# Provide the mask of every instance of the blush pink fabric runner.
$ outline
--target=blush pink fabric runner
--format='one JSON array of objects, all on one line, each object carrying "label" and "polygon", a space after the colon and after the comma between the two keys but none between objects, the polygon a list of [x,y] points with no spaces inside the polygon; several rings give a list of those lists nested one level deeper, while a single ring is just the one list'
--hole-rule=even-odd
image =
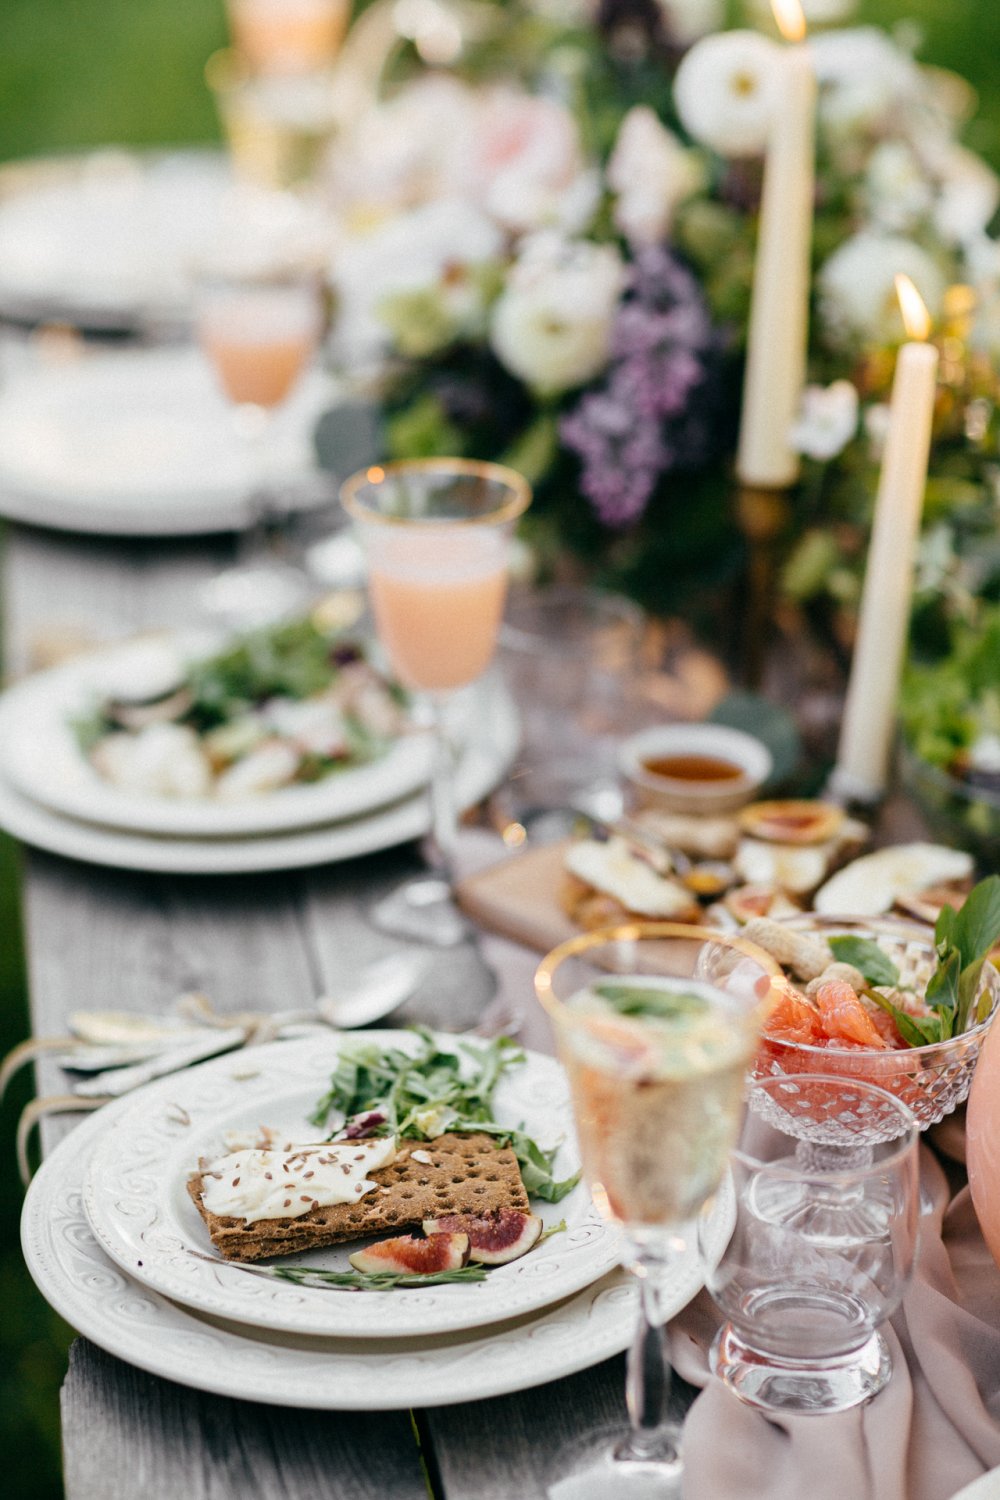
[{"label": "blush pink fabric runner", "polygon": [[[888,1387],[867,1406],[841,1415],[770,1420],[735,1399],[708,1371],[705,1356],[722,1318],[704,1291],[670,1326],[671,1359],[684,1378],[703,1389],[685,1421],[685,1500],[950,1500],[966,1485],[1000,1464],[1000,1272],[983,1241],[961,1167],[963,1136],[960,1118],[954,1117],[935,1132],[935,1149],[921,1145],[921,1186],[931,1210],[922,1214],[918,1263],[902,1308],[884,1332],[892,1352],[893,1374]],[[498,976],[498,990],[487,1014],[506,1024],[516,1019],[523,1044],[541,1051],[554,1051],[547,1019],[534,999],[532,979],[539,956],[504,939],[483,934],[481,951]],[[462,873],[469,873],[499,858],[496,837],[469,829],[462,836]],[[1000,1500],[1000,1474],[994,1496]]]}]

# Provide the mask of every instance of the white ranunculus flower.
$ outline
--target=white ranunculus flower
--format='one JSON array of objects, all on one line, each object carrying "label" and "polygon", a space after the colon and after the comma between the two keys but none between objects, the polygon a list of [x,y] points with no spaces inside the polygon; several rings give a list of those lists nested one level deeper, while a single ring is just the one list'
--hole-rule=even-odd
[{"label": "white ranunculus flower", "polygon": [[674,101],[684,128],[697,140],[726,156],[748,156],[762,153],[766,144],[779,70],[776,65],[780,55],[779,44],[753,31],[737,30],[707,36],[690,49],[680,63],[674,82]]},{"label": "white ranunculus flower", "polygon": [[874,27],[858,27],[819,33],[810,39],[810,50],[820,87],[819,112],[825,123],[837,134],[850,134],[860,129],[877,127],[889,121],[897,108],[907,102],[920,100],[925,93],[921,70],[911,57],[884,32]]},{"label": "white ranunculus flower", "polygon": [[894,282],[897,273],[903,272],[913,280],[933,318],[940,312],[946,281],[936,262],[920,246],[902,237],[865,230],[848,239],[827,259],[817,275],[821,319],[834,337],[851,340],[859,338],[867,342],[890,342],[901,337],[902,328]]},{"label": "white ranunculus flower", "polygon": [[933,199],[933,190],[924,169],[909,145],[901,140],[888,140],[880,143],[871,154],[866,173],[865,188],[870,217],[874,223],[892,231],[908,230],[930,211]]},{"label": "white ranunculus flower", "polygon": [[379,360],[390,342],[389,331],[379,315],[379,308],[393,295],[439,289],[447,297],[449,284],[464,285],[453,276],[456,268],[475,268],[496,260],[503,252],[503,235],[481,210],[463,199],[444,199],[396,216],[370,233],[343,240],[331,267],[331,278],[338,297],[339,315],[334,330],[334,345],[341,358],[360,365]]},{"label": "white ranunculus flower", "polygon": [[656,0],[663,14],[669,36],[682,47],[688,47],[707,34],[721,30],[725,24],[726,16],[725,0]]},{"label": "white ranunculus flower", "polygon": [[601,372],[607,362],[611,329],[624,282],[624,267],[618,251],[613,246],[567,241],[554,234],[544,233],[527,238],[492,314],[491,343],[499,359],[511,371],[539,393],[553,395],[583,384]]},{"label": "white ranunculus flower", "polygon": [[803,392],[799,414],[789,433],[789,441],[794,450],[816,460],[826,462],[837,456],[857,433],[859,406],[858,392],[850,381],[841,378],[827,387],[808,385]]},{"label": "white ranunculus flower", "polygon": [[705,185],[704,166],[693,150],[684,147],[676,136],[662,125],[652,109],[645,106],[635,106],[623,118],[607,170],[607,180],[616,196],[614,222],[633,246],[644,246],[659,243],[668,236],[677,206]]}]

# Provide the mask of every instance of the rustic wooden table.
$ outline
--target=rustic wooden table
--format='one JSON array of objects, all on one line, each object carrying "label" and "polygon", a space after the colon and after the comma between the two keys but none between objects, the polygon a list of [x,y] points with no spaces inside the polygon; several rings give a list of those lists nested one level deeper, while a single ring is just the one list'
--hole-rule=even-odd
[{"label": "rustic wooden table", "polygon": [[[146,1375],[79,1338],[73,1348],[62,1397],[66,1500],[219,1500],[249,1497],[425,1500],[428,1491],[447,1500],[542,1500],[544,1459],[558,1445],[624,1414],[622,1359],[611,1360],[583,1374],[517,1395],[441,1409],[379,1414],[296,1412],[214,1397]],[[308,1007],[343,968],[356,966],[381,952],[386,941],[371,931],[362,914],[371,897],[415,863],[412,848],[304,872],[241,877],[170,877],[109,870],[25,850],[24,909],[33,1031],[40,1036],[64,1034],[69,1010],[112,1007],[150,1013],[166,1010],[180,991],[199,989],[222,1011]],[[191,619],[193,590],[231,555],[228,543],[109,542],[8,527],[2,591],[7,675],[13,678],[36,663],[61,632],[109,638],[149,626],[180,624]],[[451,952],[407,1005],[406,1019],[473,1024],[490,994],[474,950]],[[74,1127],[70,1117],[45,1125],[46,1148]],[[39,1093],[60,1091],[56,1069],[40,1065]]]}]

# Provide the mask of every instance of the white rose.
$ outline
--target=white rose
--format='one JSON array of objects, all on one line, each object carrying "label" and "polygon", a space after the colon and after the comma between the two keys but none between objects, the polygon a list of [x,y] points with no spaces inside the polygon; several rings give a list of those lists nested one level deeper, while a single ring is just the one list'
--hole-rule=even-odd
[{"label": "white rose", "polygon": [[934,259],[909,239],[864,230],[844,242],[821,267],[817,277],[821,318],[833,337],[890,343],[901,336],[902,328],[894,282],[897,273],[903,272],[913,280],[933,318],[941,309],[946,281]]},{"label": "white rose", "polygon": [[501,232],[473,205],[459,199],[445,199],[402,214],[376,228],[372,233],[347,239],[341,246],[331,267],[331,278],[338,296],[339,316],[334,332],[335,350],[341,358],[361,364],[379,358],[390,342],[389,332],[378,312],[391,295],[439,289],[447,297],[449,286],[468,290],[468,279],[454,277],[455,268],[473,268],[497,259],[504,252]]},{"label": "white rose", "polygon": [[707,36],[687,52],[678,69],[674,84],[674,101],[682,123],[691,136],[726,156],[748,156],[761,153],[766,145],[779,71],[780,45],[756,32],[738,30]]},{"label": "white rose", "polygon": [[829,461],[838,455],[857,433],[859,402],[856,387],[849,380],[839,380],[826,387],[808,385],[803,392],[799,414],[789,433],[789,441],[794,450],[818,461]]},{"label": "white rose", "polygon": [[541,234],[528,239],[493,310],[491,341],[498,358],[510,371],[540,393],[553,395],[580,385],[597,375],[607,364],[611,327],[624,282],[624,267],[616,248],[584,242],[568,242],[554,235]]},{"label": "white rose", "polygon": [[683,47],[687,47],[709,33],[718,31],[725,25],[726,13],[725,0],[656,0],[663,15],[669,37]]},{"label": "white rose", "polygon": [[869,159],[865,185],[870,214],[874,223],[890,230],[907,230],[930,211],[934,193],[924,170],[911,148],[904,141],[884,141],[877,146]]},{"label": "white rose", "polygon": [[467,139],[469,181],[480,202],[499,223],[516,234],[555,227],[570,234],[582,231],[591,220],[599,202],[599,175],[585,163],[578,126],[569,111],[557,101],[504,88],[494,88],[481,93],[471,137]]},{"label": "white rose", "polygon": [[656,244],[668,235],[677,206],[705,185],[704,167],[694,152],[684,147],[675,135],[661,124],[653,110],[645,106],[635,106],[623,119],[607,171],[608,184],[617,195],[613,220],[631,244],[637,246]]},{"label": "white rose", "polygon": [[873,26],[823,32],[810,39],[810,51],[820,87],[819,111],[821,119],[837,134],[847,134],[889,122],[895,110],[903,103],[920,100],[926,91],[919,66],[887,35]]},{"label": "white rose", "polygon": [[467,192],[469,183],[467,144],[474,131],[477,98],[472,90],[451,77],[432,73],[401,89],[389,102],[377,104],[360,115],[351,129],[340,136],[331,151],[328,189],[331,203],[343,221],[364,227],[399,211],[440,197]]},{"label": "white rose", "polygon": [[1000,180],[990,167],[969,149],[955,142],[949,142],[934,164],[940,177],[940,192],[934,211],[935,226],[945,242],[963,246],[983,233],[1000,204]]}]

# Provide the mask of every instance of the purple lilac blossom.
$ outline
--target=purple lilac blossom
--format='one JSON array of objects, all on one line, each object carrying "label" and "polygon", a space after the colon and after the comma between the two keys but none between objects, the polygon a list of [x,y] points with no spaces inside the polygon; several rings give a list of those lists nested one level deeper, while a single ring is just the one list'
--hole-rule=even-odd
[{"label": "purple lilac blossom", "polygon": [[695,468],[710,458],[713,432],[707,388],[712,384],[724,341],[712,322],[695,276],[668,250],[658,247],[640,251],[631,267],[629,283],[612,330],[609,368],[600,385],[584,394],[560,423],[561,442],[580,459],[582,490],[604,525],[622,529],[641,517],[661,477],[671,471]]}]

